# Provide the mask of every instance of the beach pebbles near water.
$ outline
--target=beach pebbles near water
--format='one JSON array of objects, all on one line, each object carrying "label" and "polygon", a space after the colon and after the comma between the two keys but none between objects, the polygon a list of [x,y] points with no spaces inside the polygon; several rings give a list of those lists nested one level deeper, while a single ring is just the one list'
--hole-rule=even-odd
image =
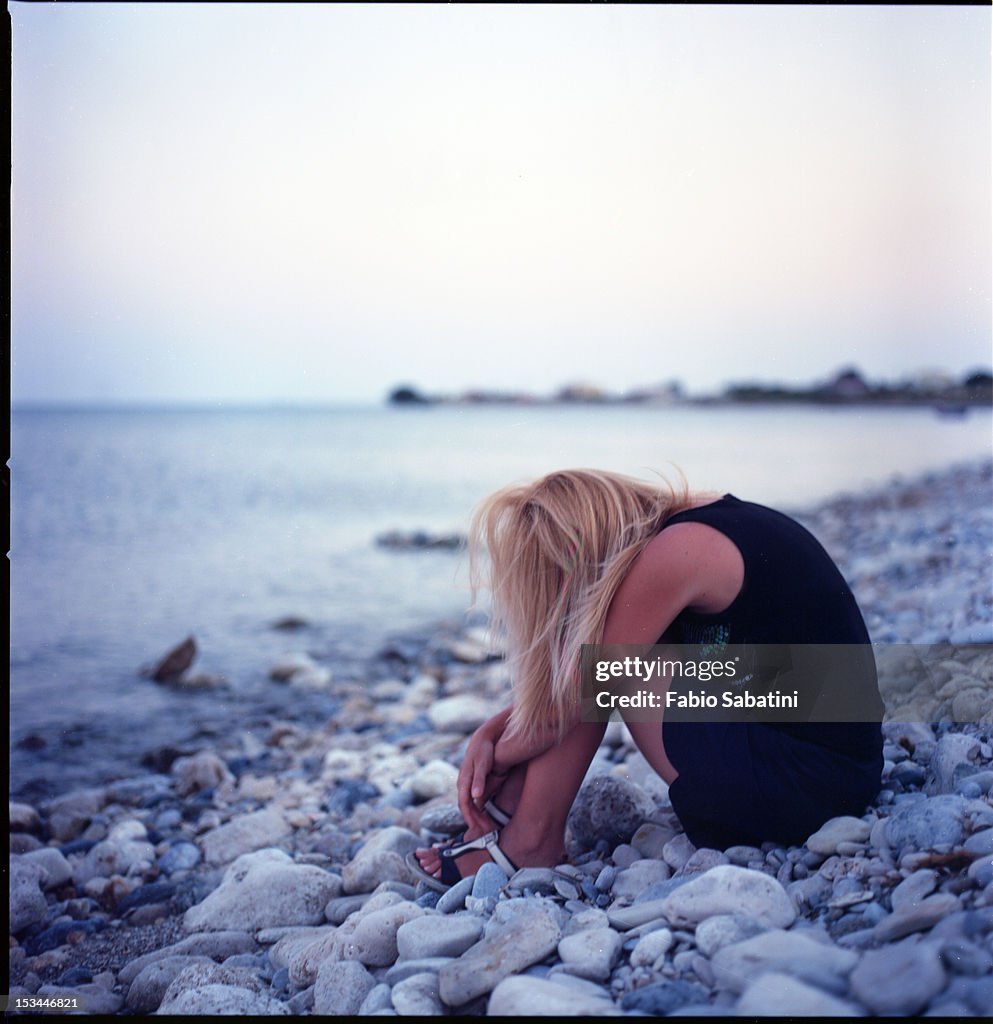
[{"label": "beach pebbles near water", "polygon": [[480,720],[507,700],[508,674],[477,629],[437,638],[367,684],[335,683],[341,711],[319,730],[274,720],[264,737],[235,727],[212,746],[161,763],[161,772],[66,794],[38,805],[10,803],[10,993],[105,1014],[384,1015],[990,1015],[993,1011],[993,650],[990,560],[993,547],[993,475],[985,464],[961,467],[859,496],[841,498],[803,515],[852,581],[876,641],[930,646],[909,658],[902,648],[879,668],[888,706],[904,712],[885,724],[883,791],[863,816],[829,820],[801,845],[694,849],[669,805],[665,786],[650,772],[621,725],[611,724],[570,820],[571,863],[504,876],[493,864],[440,896],[417,883],[404,862],[408,852],[459,827],[453,787],[466,738]]}]

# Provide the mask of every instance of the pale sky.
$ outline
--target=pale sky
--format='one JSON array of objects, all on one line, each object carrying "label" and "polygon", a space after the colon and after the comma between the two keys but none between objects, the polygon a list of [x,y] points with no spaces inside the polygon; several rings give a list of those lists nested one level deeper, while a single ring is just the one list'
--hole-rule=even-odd
[{"label": "pale sky", "polygon": [[588,380],[619,391],[675,378],[695,392],[743,379],[807,382],[854,363],[872,378],[893,379],[930,366],[961,373],[991,365],[990,7],[186,4],[9,3],[13,34],[12,385],[14,402],[379,401],[398,382],[442,393],[483,386],[549,392],[568,382]]}]

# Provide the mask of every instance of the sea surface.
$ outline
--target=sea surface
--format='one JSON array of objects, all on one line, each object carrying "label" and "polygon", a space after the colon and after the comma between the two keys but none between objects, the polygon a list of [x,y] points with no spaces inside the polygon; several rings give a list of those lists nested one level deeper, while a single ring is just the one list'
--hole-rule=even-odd
[{"label": "sea surface", "polygon": [[[142,751],[273,716],[333,715],[334,698],[300,694],[268,679],[269,666],[286,651],[307,651],[341,678],[361,678],[365,665],[389,638],[426,631],[438,620],[459,620],[470,603],[463,559],[449,551],[396,551],[377,546],[375,537],[386,530],[464,531],[473,505],[498,486],[568,466],[600,467],[643,476],[684,473],[693,488],[714,490],[796,511],[829,497],[991,453],[993,420],[986,409],[948,418],[927,409],[582,406],[397,408],[369,407],[321,409],[15,410],[11,431],[11,614],[10,637],[11,791],[30,797],[138,772]],[[229,680],[224,691],[180,693],[155,685],[140,672],[189,634],[201,651],[194,668]],[[292,634],[273,629],[274,622],[289,615],[306,620],[307,628]]]}]

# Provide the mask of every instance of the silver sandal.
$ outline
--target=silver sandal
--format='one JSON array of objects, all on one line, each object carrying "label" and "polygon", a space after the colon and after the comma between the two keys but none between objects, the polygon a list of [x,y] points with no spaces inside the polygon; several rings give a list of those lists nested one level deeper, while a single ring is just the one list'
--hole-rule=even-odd
[{"label": "silver sandal", "polygon": [[421,867],[415,853],[409,853],[405,859],[406,866],[427,885],[438,892],[444,892],[462,880],[463,876],[459,872],[455,862],[461,856],[472,851],[481,850],[485,851],[509,879],[518,869],[498,845],[499,831],[493,830],[472,840],[464,841],[456,840],[446,846],[439,847],[438,852],[441,862],[441,873],[440,878],[430,874]]}]

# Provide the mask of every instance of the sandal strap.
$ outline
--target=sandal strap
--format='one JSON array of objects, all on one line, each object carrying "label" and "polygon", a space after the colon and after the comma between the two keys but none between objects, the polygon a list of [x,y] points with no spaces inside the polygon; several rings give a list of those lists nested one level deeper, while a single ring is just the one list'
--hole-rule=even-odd
[{"label": "sandal strap", "polygon": [[502,827],[506,826],[511,821],[511,816],[501,808],[491,799],[484,804],[484,809],[497,824]]},{"label": "sandal strap", "polygon": [[443,862],[447,860],[453,860],[466,853],[476,850],[484,850],[509,878],[518,869],[501,849],[497,842],[499,835],[497,829],[473,839],[460,843],[455,843],[439,849],[439,855]]}]

